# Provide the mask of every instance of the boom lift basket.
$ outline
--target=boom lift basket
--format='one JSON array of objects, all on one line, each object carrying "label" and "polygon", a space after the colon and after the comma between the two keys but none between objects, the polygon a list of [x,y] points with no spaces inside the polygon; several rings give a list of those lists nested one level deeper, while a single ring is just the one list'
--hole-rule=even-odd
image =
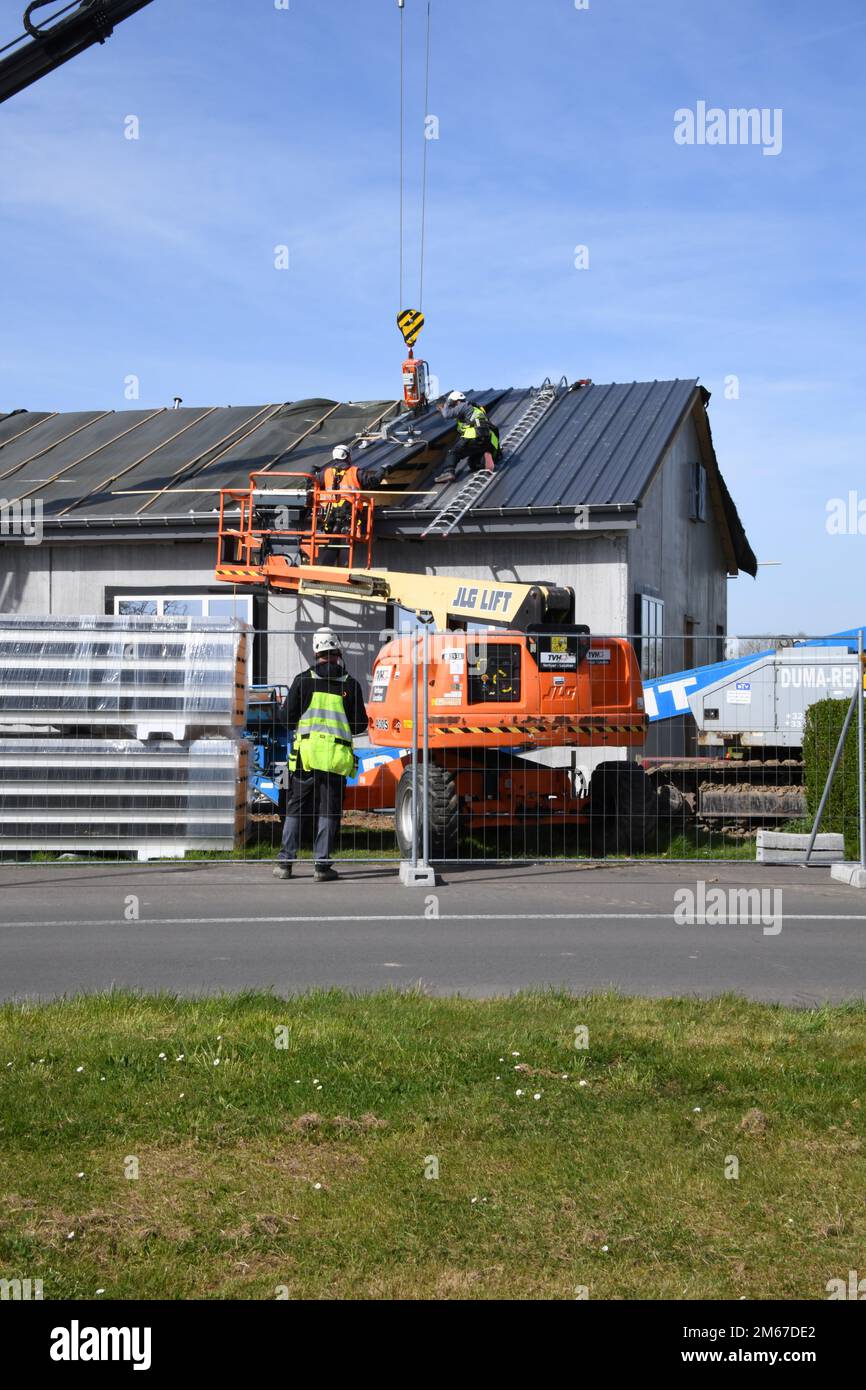
[{"label": "boom lift basket", "polygon": [[220,494],[219,537],[217,577],[229,581],[266,583],[265,563],[269,556],[283,556],[293,566],[371,567],[373,500],[359,491],[348,492],[322,488],[314,475],[304,472],[274,470],[250,473],[249,488],[224,488]]}]

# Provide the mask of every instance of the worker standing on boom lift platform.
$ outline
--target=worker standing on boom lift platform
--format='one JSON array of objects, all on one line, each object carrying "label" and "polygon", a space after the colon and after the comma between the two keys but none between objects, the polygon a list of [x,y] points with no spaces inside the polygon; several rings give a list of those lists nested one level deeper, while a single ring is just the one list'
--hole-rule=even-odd
[{"label": "worker standing on boom lift platform", "polygon": [[315,882],[330,881],[340,877],[331,864],[331,853],[341,819],[346,779],[356,771],[352,737],[367,731],[368,721],[361,686],[344,668],[339,640],[331,629],[324,626],[313,635],[315,667],[295,677],[280,713],[294,736],[288,767],[291,775],[282,841],[274,876],[285,881],[291,878],[301,839],[302,823],[315,817]]},{"label": "worker standing on boom lift platform", "polygon": [[[381,485],[388,468],[384,464],[363,467],[353,464],[349,446],[339,445],[333,449],[331,463],[319,471],[319,483],[323,493],[321,530],[330,535],[349,536],[352,522],[352,497],[367,489],[374,489]],[[345,567],[349,562],[349,546],[326,546],[319,557],[319,563]]]},{"label": "worker standing on boom lift platform", "polygon": [[446,457],[444,470],[433,480],[438,484],[450,483],[456,479],[460,462],[465,459],[470,473],[478,471],[486,466],[486,455],[490,456],[493,466],[498,462],[500,455],[499,435],[489,418],[484,407],[468,400],[464,393],[455,390],[450,393],[445,403],[439,407],[444,418],[456,420],[459,440]]}]

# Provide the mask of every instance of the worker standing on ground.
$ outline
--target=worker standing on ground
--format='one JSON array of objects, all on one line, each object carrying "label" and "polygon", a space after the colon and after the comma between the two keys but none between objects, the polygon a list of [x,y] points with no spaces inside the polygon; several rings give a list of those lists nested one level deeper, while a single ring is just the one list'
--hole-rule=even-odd
[{"label": "worker standing on ground", "polygon": [[498,433],[490,420],[484,407],[468,400],[462,392],[454,390],[439,408],[445,419],[455,419],[459,438],[447,456],[443,470],[435,479],[436,484],[449,483],[456,479],[460,462],[466,460],[469,472],[473,473],[485,467],[485,455],[490,454],[494,467],[500,458],[500,446]]},{"label": "worker standing on ground", "polygon": [[282,841],[274,876],[284,880],[290,879],[300,845],[303,824],[312,827],[315,817],[314,876],[317,882],[334,880],[340,876],[332,867],[332,849],[340,823],[347,777],[354,774],[356,763],[351,740],[368,729],[367,715],[361,687],[344,667],[339,640],[329,627],[318,628],[312,640],[316,666],[294,678],[281,712],[294,739],[288,765],[291,776]]},{"label": "worker standing on ground", "polygon": [[[359,466],[353,463],[350,447],[339,444],[332,452],[331,462],[319,471],[321,514],[321,528],[326,534],[338,537],[349,537],[352,525],[352,497],[381,486],[387,471],[386,465]],[[345,567],[349,562],[349,544],[338,542],[334,546],[327,546],[318,558],[320,563]]]}]

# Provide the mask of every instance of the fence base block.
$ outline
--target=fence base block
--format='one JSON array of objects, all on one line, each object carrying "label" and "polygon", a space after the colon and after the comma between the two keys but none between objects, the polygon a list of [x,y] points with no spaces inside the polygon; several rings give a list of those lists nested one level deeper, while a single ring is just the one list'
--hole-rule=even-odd
[{"label": "fence base block", "polygon": [[413,865],[407,861],[401,861],[399,868],[399,880],[402,885],[412,887],[434,887],[436,883],[435,869],[428,865]]},{"label": "fence base block", "polygon": [[[765,864],[788,864],[805,863],[810,836],[806,833],[776,832],[762,829],[757,832],[756,851],[756,861]],[[828,832],[817,835],[810,861],[811,866],[829,865],[844,860],[844,837],[840,834]]]},{"label": "fence base block", "polygon": [[831,866],[831,878],[857,888],[866,889],[866,870],[857,864],[847,863],[839,863]]}]

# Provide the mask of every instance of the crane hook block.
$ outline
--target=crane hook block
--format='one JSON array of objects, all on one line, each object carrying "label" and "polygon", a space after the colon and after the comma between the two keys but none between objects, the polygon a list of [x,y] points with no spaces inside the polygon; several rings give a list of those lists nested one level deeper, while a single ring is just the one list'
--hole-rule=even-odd
[{"label": "crane hook block", "polygon": [[407,346],[413,347],[424,325],[425,320],[423,314],[420,310],[404,309],[397,316],[397,324]]}]

